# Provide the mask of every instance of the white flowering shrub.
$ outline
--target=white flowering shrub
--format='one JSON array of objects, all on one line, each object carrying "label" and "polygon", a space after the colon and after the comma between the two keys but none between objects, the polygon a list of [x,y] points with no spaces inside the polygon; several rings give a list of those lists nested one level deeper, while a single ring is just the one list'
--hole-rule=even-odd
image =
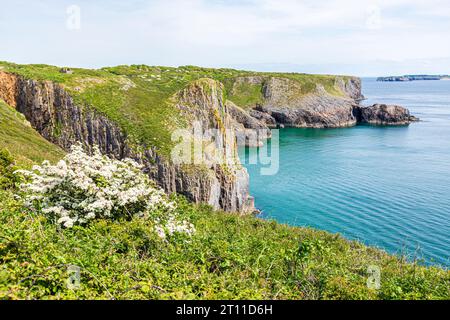
[{"label": "white flowering shrub", "polygon": [[23,170],[17,171],[26,177],[27,182],[21,185],[25,200],[25,204],[30,208],[53,217],[57,222],[65,227],[69,228],[75,225],[83,225],[94,219],[108,219],[131,218],[135,216],[139,216],[153,219],[155,223],[155,230],[162,239],[177,233],[192,234],[195,230],[193,225],[186,221],[179,221],[175,203],[169,200],[162,190],[156,187],[154,183],[141,171],[142,167],[132,159],[115,160],[101,154],[98,148],[94,148],[93,155],[86,154],[80,144],[72,147],[71,152],[54,166],[45,160],[41,166],[34,166],[31,171]]}]

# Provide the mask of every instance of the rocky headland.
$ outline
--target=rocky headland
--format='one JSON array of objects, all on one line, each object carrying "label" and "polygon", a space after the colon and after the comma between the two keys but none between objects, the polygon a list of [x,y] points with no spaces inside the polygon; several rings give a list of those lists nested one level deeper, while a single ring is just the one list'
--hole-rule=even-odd
[{"label": "rocky headland", "polygon": [[[145,172],[169,193],[176,192],[184,195],[193,202],[207,203],[217,209],[246,213],[253,211],[253,199],[249,193],[249,177],[237,154],[238,145],[260,146],[264,143],[260,135],[254,137],[256,129],[270,137],[270,129],[278,127],[323,128],[349,127],[362,123],[377,125],[406,125],[417,120],[404,107],[382,105],[362,106],[361,80],[355,77],[260,73],[221,69],[208,69],[193,67],[168,68],[141,66],[122,66],[97,70],[74,69],[67,73],[56,67],[37,65],[24,66],[0,62],[0,98],[24,115],[34,129],[47,140],[67,151],[75,142],[81,142],[87,149],[97,144],[103,153],[118,158],[131,157],[144,165]],[[184,165],[172,163],[168,152],[171,148],[170,135],[178,128],[192,129],[195,122],[207,128],[217,129],[219,134],[209,154],[226,154],[235,160],[231,163],[223,164]],[[237,139],[230,139],[228,129],[236,133]]]},{"label": "rocky headland", "polygon": [[231,115],[246,128],[258,129],[263,128],[289,127],[308,128],[332,128],[349,127],[359,124],[388,125],[407,125],[419,119],[410,115],[409,110],[400,106],[377,104],[370,106],[365,106],[360,103],[365,99],[361,92],[361,81],[357,78],[342,79],[344,78],[336,78],[336,87],[340,89],[340,94],[333,94],[326,91],[322,85],[318,84],[312,93],[301,94],[302,88],[296,81],[285,78],[272,78],[265,79],[260,77],[256,81],[254,77],[245,79],[239,79],[238,83],[246,82],[260,85],[262,89],[261,94],[263,99],[244,110],[239,108],[239,112],[232,112]]}]

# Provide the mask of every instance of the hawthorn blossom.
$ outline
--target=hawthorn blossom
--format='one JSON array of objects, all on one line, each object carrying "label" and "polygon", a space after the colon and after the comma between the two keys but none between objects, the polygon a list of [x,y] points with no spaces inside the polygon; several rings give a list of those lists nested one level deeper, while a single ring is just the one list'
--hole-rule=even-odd
[{"label": "hawthorn blossom", "polygon": [[22,184],[21,188],[24,193],[25,202],[31,209],[39,211],[54,218],[58,223],[67,228],[71,228],[75,225],[86,225],[90,220],[105,218],[109,219],[126,218],[134,216],[145,216],[154,218],[156,232],[160,238],[164,239],[179,232],[191,236],[195,231],[194,226],[186,220],[178,220],[176,203],[169,200],[163,191],[159,188],[141,171],[142,167],[138,163],[131,159],[118,160],[102,155],[98,147],[94,148],[92,155],[85,153],[80,143],[72,147],[70,153],[55,165],[51,165],[49,161],[44,161],[41,166],[34,166],[31,171],[23,170],[18,171],[26,177],[28,182]]}]

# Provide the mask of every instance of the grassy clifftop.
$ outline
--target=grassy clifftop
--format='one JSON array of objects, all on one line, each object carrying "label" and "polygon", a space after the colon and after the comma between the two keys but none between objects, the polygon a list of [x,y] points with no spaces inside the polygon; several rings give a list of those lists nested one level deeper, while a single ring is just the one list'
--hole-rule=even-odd
[{"label": "grassy clifftop", "polygon": [[186,66],[177,68],[140,65],[111,67],[95,70],[72,68],[73,73],[61,73],[59,67],[44,65],[21,65],[4,62],[0,62],[0,71],[14,73],[29,79],[55,82],[64,86],[78,104],[94,108],[121,126],[129,136],[139,142],[155,146],[163,153],[167,153],[171,146],[171,132],[176,128],[185,126],[185,121],[175,106],[174,95],[193,81],[203,78],[209,78],[222,82],[226,90],[227,97],[241,107],[257,104],[262,98],[262,83],[238,82],[241,77],[260,77],[264,78],[277,77],[288,78],[297,82],[301,88],[300,94],[307,94],[314,91],[318,84],[322,85],[329,94],[336,95],[343,95],[341,91],[336,85],[337,76],[325,75],[313,75],[294,73],[263,73],[225,69],[214,69]]}]

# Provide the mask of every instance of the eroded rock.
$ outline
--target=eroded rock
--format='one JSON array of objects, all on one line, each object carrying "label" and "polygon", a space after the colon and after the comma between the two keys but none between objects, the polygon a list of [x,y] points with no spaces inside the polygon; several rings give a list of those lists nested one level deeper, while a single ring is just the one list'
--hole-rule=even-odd
[{"label": "eroded rock", "polygon": [[354,114],[358,121],[358,122],[376,125],[407,125],[411,123],[419,120],[419,119],[411,115],[408,109],[397,105],[375,104],[371,106],[359,106],[355,107]]}]

